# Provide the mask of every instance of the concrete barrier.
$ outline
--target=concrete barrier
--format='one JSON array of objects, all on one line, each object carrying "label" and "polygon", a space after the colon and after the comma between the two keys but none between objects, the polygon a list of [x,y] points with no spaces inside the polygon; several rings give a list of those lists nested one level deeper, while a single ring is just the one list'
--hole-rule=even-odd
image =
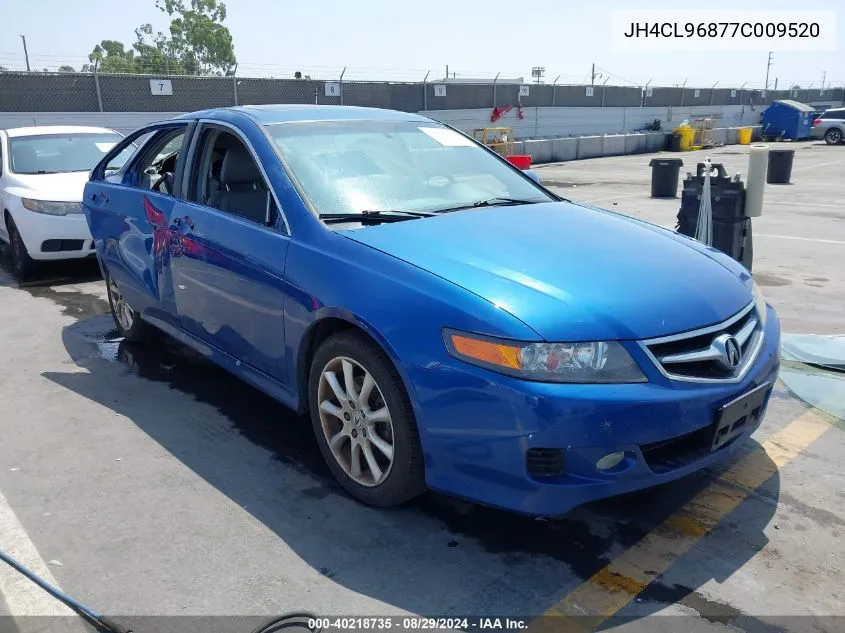
[{"label": "concrete barrier", "polygon": [[625,135],[603,135],[602,156],[616,156],[625,154]]},{"label": "concrete barrier", "polygon": [[657,152],[663,150],[665,146],[666,133],[660,132],[651,132],[645,134],[646,138],[646,152]]},{"label": "concrete barrier", "polygon": [[[514,142],[514,154],[531,154],[533,163],[562,162],[574,160],[631,154],[659,152],[665,150],[667,132],[647,132],[546,139],[534,139]],[[738,143],[739,127],[715,128],[713,135],[714,145],[732,145]],[[759,138],[761,126],[753,126],[752,138]]]},{"label": "concrete barrier", "polygon": [[577,159],[596,158],[602,156],[602,136],[583,136],[578,138],[577,149]]},{"label": "concrete barrier", "polygon": [[552,140],[552,160],[558,162],[577,160],[578,138],[561,138]]},{"label": "concrete barrier", "polygon": [[632,154],[643,153],[647,151],[647,144],[646,135],[641,133],[630,133],[625,135],[625,141],[624,145],[626,154]]},{"label": "concrete barrier", "polygon": [[527,140],[523,142],[524,148],[524,153],[532,156],[532,163],[536,164],[541,163],[547,163],[553,161],[552,154],[552,140],[547,139],[545,140]]}]

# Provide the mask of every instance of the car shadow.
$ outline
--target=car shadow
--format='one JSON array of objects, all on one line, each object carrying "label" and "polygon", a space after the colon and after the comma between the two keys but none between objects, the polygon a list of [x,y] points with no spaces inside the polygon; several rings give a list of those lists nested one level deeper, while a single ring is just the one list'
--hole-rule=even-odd
[{"label": "car shadow", "polygon": [[[44,377],[123,416],[215,488],[262,523],[313,568],[348,589],[410,612],[435,615],[458,611],[470,615],[539,615],[679,510],[718,476],[718,469],[704,471],[662,487],[589,504],[561,517],[538,520],[429,493],[402,507],[382,512],[350,501],[324,464],[309,422],[166,336],[149,345],[128,344],[119,338],[108,315],[79,320],[63,329],[63,342],[74,363],[88,371],[43,373]],[[657,574],[635,602],[637,619],[677,602],[689,605],[706,618],[726,623],[743,616],[729,606],[705,600],[696,592],[705,582],[723,582],[768,544],[763,530],[772,518],[781,489],[776,467],[773,476],[718,524],[719,538],[700,540],[684,555],[668,563],[667,574]],[[184,407],[198,406],[180,394],[214,407],[221,415],[185,424]],[[141,381],[161,384],[159,402],[152,404],[130,397]],[[308,514],[291,511],[316,504],[327,519],[315,523]],[[356,537],[337,539],[338,525],[355,526]],[[294,473],[306,476],[307,486],[287,485],[297,478]],[[366,564],[375,547],[380,552],[378,565]],[[759,444],[751,440],[744,451],[761,451]]]},{"label": "car shadow", "polygon": [[35,297],[48,298],[62,306],[64,314],[80,319],[103,314],[109,311],[108,301],[89,294],[62,287],[83,283],[102,281],[102,276],[96,259],[91,258],[50,262],[38,262],[33,274],[22,283],[16,277],[7,245],[0,243],[0,287],[9,287],[23,290]]}]

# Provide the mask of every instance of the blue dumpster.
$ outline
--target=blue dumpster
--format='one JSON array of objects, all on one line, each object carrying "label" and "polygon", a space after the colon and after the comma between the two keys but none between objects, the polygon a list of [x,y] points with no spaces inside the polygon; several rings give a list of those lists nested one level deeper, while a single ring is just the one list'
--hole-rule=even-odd
[{"label": "blue dumpster", "polygon": [[814,118],[815,108],[809,105],[792,100],[776,100],[764,111],[761,123],[762,127],[761,133],[764,138],[771,138],[797,140],[810,138],[810,132]]}]

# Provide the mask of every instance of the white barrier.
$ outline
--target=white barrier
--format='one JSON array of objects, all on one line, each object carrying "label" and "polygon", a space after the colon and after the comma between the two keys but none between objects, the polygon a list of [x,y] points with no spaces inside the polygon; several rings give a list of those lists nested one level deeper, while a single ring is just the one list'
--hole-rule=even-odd
[{"label": "white barrier", "polygon": [[528,140],[524,141],[524,149],[522,153],[532,155],[532,163],[543,163],[552,162],[553,158],[553,142],[550,138],[546,140]]},{"label": "white barrier", "polygon": [[626,139],[625,135],[604,135],[602,138],[603,141],[602,146],[602,156],[616,156],[625,154],[625,143]]},{"label": "white barrier", "polygon": [[552,160],[556,162],[561,162],[575,160],[577,159],[578,149],[578,138],[561,138],[552,140]]},{"label": "white barrier", "polygon": [[642,133],[630,133],[625,135],[625,154],[630,154],[645,153],[647,150],[647,143],[646,134]]},{"label": "white barrier", "polygon": [[584,159],[602,157],[602,136],[583,136],[577,138],[577,159]]}]

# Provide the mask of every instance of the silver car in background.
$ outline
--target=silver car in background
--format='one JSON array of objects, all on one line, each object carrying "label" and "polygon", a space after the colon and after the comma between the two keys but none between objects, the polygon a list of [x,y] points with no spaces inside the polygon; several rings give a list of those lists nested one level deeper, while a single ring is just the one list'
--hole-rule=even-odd
[{"label": "silver car in background", "polygon": [[824,139],[828,145],[835,145],[841,143],[845,137],[845,108],[837,108],[827,110],[822,113],[820,117],[814,120],[811,134],[811,138]]}]

